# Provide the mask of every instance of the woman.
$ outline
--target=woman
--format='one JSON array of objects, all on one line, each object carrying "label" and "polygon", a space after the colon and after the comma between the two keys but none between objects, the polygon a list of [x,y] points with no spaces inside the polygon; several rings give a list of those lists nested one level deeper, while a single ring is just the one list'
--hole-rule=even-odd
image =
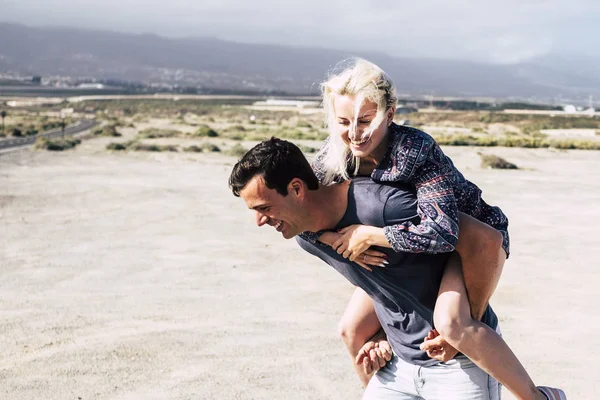
[{"label": "woman", "polygon": [[[430,136],[416,129],[393,124],[397,99],[393,83],[379,67],[365,60],[357,59],[340,73],[333,75],[321,85],[330,136],[319,153],[314,165],[315,172],[322,184],[331,184],[359,176],[371,176],[373,180],[383,182],[400,182],[413,185],[416,190],[420,222],[416,225],[411,222],[380,228],[358,225],[350,226],[339,232],[322,232],[309,236],[332,247],[345,257],[363,266],[380,264],[381,260],[365,252],[372,246],[390,247],[399,252],[441,253],[457,251],[463,258],[452,256],[447,266],[434,312],[434,324],[438,330],[430,332],[422,348],[431,357],[445,362],[460,352],[504,385],[519,399],[567,399],[561,390],[535,386],[525,370],[500,335],[479,321],[482,310],[471,310],[465,288],[465,281],[474,283],[468,287],[470,297],[477,291],[478,283],[488,288],[488,293],[475,294],[486,304],[497,284],[499,274],[478,282],[480,266],[473,264],[468,240],[459,240],[459,212],[464,213],[496,229],[502,240],[502,250],[497,254],[490,254],[486,262],[493,266],[491,270],[500,271],[509,253],[508,220],[499,208],[485,203],[477,186],[465,179]],[[348,332],[345,342],[352,356],[357,356],[366,339],[372,336],[380,327],[370,298],[357,288],[341,322],[341,332]]]}]

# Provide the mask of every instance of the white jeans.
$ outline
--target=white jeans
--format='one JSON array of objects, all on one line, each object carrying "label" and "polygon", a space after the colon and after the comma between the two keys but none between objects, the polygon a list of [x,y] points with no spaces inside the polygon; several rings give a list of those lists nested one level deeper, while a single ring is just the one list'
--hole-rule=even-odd
[{"label": "white jeans", "polygon": [[496,380],[483,371],[464,356],[460,356],[446,363],[439,363],[430,367],[423,367],[407,363],[394,355],[388,364],[374,375],[364,393],[363,400],[460,400],[500,400],[501,392],[501,387]]}]

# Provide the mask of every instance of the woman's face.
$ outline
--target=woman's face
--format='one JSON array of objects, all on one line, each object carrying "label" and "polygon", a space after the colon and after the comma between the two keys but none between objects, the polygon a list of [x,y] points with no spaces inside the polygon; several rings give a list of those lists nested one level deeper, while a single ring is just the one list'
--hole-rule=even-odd
[{"label": "woman's face", "polygon": [[[387,147],[386,140],[388,124],[390,120],[389,111],[385,116],[381,122],[375,121],[377,114],[377,104],[369,100],[364,100],[358,109],[358,114],[356,100],[354,97],[335,95],[333,104],[335,117],[334,128],[335,133],[338,134],[350,149],[354,156],[361,158],[370,156],[372,157],[379,153],[382,147]],[[373,122],[377,124],[377,126],[372,126]]]}]

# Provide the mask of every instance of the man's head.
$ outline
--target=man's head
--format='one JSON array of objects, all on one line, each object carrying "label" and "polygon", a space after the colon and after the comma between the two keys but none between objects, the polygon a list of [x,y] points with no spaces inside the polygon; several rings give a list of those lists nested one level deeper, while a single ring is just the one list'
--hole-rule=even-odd
[{"label": "man's head", "polygon": [[249,208],[256,211],[256,220],[258,227],[267,224],[274,227],[287,239],[292,237],[306,230],[310,221],[310,211],[306,200],[308,192],[318,189],[319,183],[310,165],[299,148],[292,143],[275,138],[260,143],[246,153],[234,167],[229,178],[229,185],[234,195],[243,198]]}]

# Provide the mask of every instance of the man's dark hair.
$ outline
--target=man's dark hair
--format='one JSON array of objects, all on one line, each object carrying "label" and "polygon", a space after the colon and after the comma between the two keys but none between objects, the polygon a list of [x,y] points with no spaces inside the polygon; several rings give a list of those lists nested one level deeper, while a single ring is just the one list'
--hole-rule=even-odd
[{"label": "man's dark hair", "polygon": [[240,192],[257,174],[263,177],[267,188],[274,189],[280,194],[284,196],[288,194],[287,186],[294,178],[298,178],[305,182],[309,190],[316,190],[319,184],[318,180],[305,156],[297,146],[290,142],[273,137],[271,139],[263,141],[248,151],[234,166],[229,179],[229,186],[235,196],[240,197]]}]

